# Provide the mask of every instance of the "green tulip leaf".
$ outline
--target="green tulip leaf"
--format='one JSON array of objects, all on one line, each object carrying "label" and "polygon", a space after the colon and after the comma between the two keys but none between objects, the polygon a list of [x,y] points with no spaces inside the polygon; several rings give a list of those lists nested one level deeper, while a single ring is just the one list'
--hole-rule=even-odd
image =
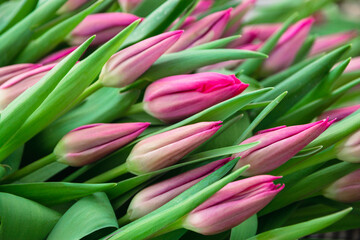
[{"label": "green tulip leaf", "polygon": [[246,240],[256,235],[258,224],[258,222],[257,215],[255,214],[237,226],[233,228],[232,227],[231,233],[230,240]]}]

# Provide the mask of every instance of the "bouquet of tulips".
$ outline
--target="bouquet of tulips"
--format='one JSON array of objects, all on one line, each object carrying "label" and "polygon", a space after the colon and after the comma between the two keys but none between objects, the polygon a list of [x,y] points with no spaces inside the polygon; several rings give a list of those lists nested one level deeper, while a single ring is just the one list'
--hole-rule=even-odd
[{"label": "bouquet of tulips", "polygon": [[220,240],[295,240],[316,233],[345,231],[360,228],[360,36],[360,21],[356,14],[360,6],[356,1],[306,0],[0,0],[0,239],[5,240],[136,240],[140,239],[173,240],[213,239]]}]

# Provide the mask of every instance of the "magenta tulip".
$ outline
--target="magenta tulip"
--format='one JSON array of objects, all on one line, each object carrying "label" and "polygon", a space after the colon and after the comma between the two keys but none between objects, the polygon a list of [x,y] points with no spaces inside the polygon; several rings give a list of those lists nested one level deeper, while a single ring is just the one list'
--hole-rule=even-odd
[{"label": "magenta tulip", "polygon": [[335,145],[336,151],[336,157],[341,160],[344,161],[355,163],[360,163],[360,131],[356,131],[356,132],[339,142]]},{"label": "magenta tulip", "polygon": [[329,110],[323,113],[317,118],[319,119],[323,119],[328,117],[331,120],[339,121],[345,118],[350,115],[354,112],[360,109],[360,104],[356,105]]},{"label": "magenta tulip", "polygon": [[255,6],[256,0],[243,0],[238,6],[233,9],[231,13],[229,22],[227,28],[224,35],[226,36],[230,36],[234,34],[239,30],[242,23],[242,20],[245,14],[251,9]]},{"label": "magenta tulip", "polygon": [[332,199],[336,201],[348,203],[356,202],[360,201],[360,169],[357,170],[341,178],[332,184],[324,190],[324,196],[328,198]]},{"label": "magenta tulip", "polygon": [[0,87],[0,111],[4,110],[11,102],[26,90],[34,85],[43,77],[56,65],[50,64],[27,71],[21,74],[15,76],[11,78],[4,83]]},{"label": "magenta tulip", "polygon": [[344,72],[347,73],[351,72],[355,72],[360,71],[360,57],[356,57],[352,58],[350,62],[346,68]]},{"label": "magenta tulip", "polygon": [[309,55],[312,56],[317,55],[317,54],[329,51],[335,48],[344,44],[357,36],[357,33],[354,31],[347,31],[349,32],[345,32],[328,35],[318,37],[315,41],[313,45]]},{"label": "magenta tulip", "polygon": [[82,166],[96,161],[100,159],[131,142],[143,132],[150,124],[148,123],[113,123],[107,124],[97,123],[99,124],[94,124],[82,126],[71,131],[63,137],[54,149],[54,153],[57,157],[58,161],[73,166]]},{"label": "magenta tulip", "polygon": [[104,43],[112,38],[121,31],[132,23],[140,18],[134,15],[126,13],[114,12],[109,13],[103,13],[93,14],[86,17],[72,32],[70,38],[70,45],[79,45],[83,43],[87,39],[93,35],[96,35],[96,37],[92,43],[92,45],[100,45]]},{"label": "magenta tulip", "polygon": [[153,116],[165,122],[175,122],[186,118],[218,103],[238,95],[246,89],[248,85],[243,83],[233,75],[225,75],[217,73],[196,73],[198,74],[180,75],[163,78],[149,85],[145,92],[144,101],[144,109]]},{"label": "magenta tulip", "polygon": [[16,65],[11,65],[3,67],[0,67],[0,86],[7,81],[16,76],[21,74],[32,70],[40,67],[42,65],[40,64],[14,64]]},{"label": "magenta tulip", "polygon": [[186,216],[183,223],[183,227],[192,231],[205,235],[211,235],[226,231],[238,225],[265,207],[285,186],[281,184],[274,184],[273,182],[281,177],[277,177],[268,175],[260,175],[230,183],[228,184],[202,204],[196,208]]},{"label": "magenta tulip", "polygon": [[261,131],[256,135],[240,143],[243,144],[260,141],[260,144],[246,151],[232,155],[235,157],[241,157],[235,168],[236,169],[249,164],[252,166],[243,173],[244,176],[250,176],[267,173],[277,168],[286,162],[294,156],[307,145],[316,138],[330,126],[334,122],[327,119],[326,119],[312,123],[301,125],[287,127],[283,126],[278,127]]},{"label": "magenta tulip", "polygon": [[187,189],[194,185],[207,176],[231,160],[227,158],[216,161],[195,169],[189,171],[179,175],[160,182],[153,185],[142,190],[134,196],[130,204],[128,209],[127,214],[130,220],[134,220],[139,218],[147,214],[160,207]]},{"label": "magenta tulip", "polygon": [[220,38],[230,17],[231,8],[223,11],[217,12],[210,15],[187,27],[185,31],[181,37],[167,52],[168,53],[177,52],[189,48],[209,42]]},{"label": "magenta tulip", "polygon": [[195,149],[214,135],[221,126],[221,122],[202,122],[185,126],[171,130],[155,135],[149,137],[137,143],[126,160],[127,168],[130,172],[138,175],[154,171],[173,165]]},{"label": "magenta tulip", "polygon": [[214,0],[200,0],[191,14],[194,15],[198,15],[202,14],[206,12],[211,8],[214,3]]},{"label": "magenta tulip", "polygon": [[102,69],[100,76],[100,80],[104,86],[111,87],[123,87],[133,82],[145,72],[161,55],[179,39],[183,31],[175,31],[171,32],[168,32],[152,37],[126,48],[112,56]]}]

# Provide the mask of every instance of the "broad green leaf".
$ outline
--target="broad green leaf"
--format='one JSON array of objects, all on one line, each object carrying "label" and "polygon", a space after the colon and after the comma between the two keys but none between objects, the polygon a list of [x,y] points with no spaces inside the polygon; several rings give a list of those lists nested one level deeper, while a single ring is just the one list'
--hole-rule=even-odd
[{"label": "broad green leaf", "polygon": [[10,139],[8,143],[1,148],[0,153],[0,160],[3,159],[21,145],[43,129],[60,116],[71,104],[88,86],[97,76],[106,62],[118,49],[125,39],[133,30],[137,25],[139,21],[135,21],[112,39],[102,46],[89,56],[76,65],[60,82],[57,86],[48,96],[40,106],[25,122],[17,133]]},{"label": "broad green leaf", "polygon": [[46,240],[75,240],[82,239],[87,236],[91,239],[98,239],[102,236],[111,232],[118,228],[117,220],[110,203],[105,193],[95,193],[93,195],[83,198],[70,207],[60,219],[51,232]]},{"label": "broad green leaf", "polygon": [[279,84],[286,79],[300,70],[318,59],[321,56],[317,56],[303,61],[292,66],[276,74],[270,76],[261,81],[261,84],[265,87],[273,87]]},{"label": "broad green leaf", "polygon": [[137,90],[119,94],[119,90],[115,88],[104,88],[106,87],[100,89],[90,96],[81,104],[73,109],[52,123],[35,137],[30,143],[33,146],[47,153],[51,152],[57,143],[65,134],[74,129],[83,125],[102,122],[111,122],[118,118],[137,100],[139,93]]},{"label": "broad green leaf", "polygon": [[6,2],[0,6],[0,33],[2,33],[6,31],[6,30],[10,28],[26,16],[33,11],[37,4],[37,0],[21,0],[19,1],[10,1]]},{"label": "broad green leaf", "polygon": [[[237,170],[226,177],[222,178],[236,163],[238,159],[234,159],[205,178],[170,201],[161,207],[145,216],[121,228],[110,235],[106,239],[116,240],[117,239],[142,239],[150,236],[183,216],[189,212],[223,187],[228,183],[239,177],[240,175],[248,166]],[[154,225],[155,221],[157,225]]]},{"label": "broad green leaf", "polygon": [[276,120],[284,114],[301,99],[308,93],[308,91],[317,85],[319,80],[324,76],[339,59],[344,53],[350,49],[350,45],[346,45],[329,53],[312,63],[305,67],[277,85],[275,86],[274,90],[258,98],[256,101],[265,101],[273,99],[285,91],[288,91],[286,98],[278,105],[276,109],[269,114],[267,118],[263,120],[259,126],[259,129],[263,129],[272,126]]},{"label": "broad green leaf", "polygon": [[246,139],[250,134],[265,117],[282,101],[285,96],[286,96],[287,92],[285,92],[283,93],[277,97],[260,112],[257,116],[251,123],[248,127],[237,140],[236,143],[240,143]]},{"label": "broad green leaf", "polygon": [[93,12],[96,7],[99,6],[102,1],[98,1],[90,7],[56,25],[39,37],[30,42],[21,52],[15,59],[15,63],[20,63],[35,62],[39,60],[60,44],[71,31],[88,15]]},{"label": "broad green leaf", "polygon": [[345,162],[339,163],[320,170],[302,179],[292,186],[289,186],[277,195],[274,199],[262,212],[262,214],[266,214],[286,206],[294,202],[313,196],[319,195],[324,188],[340,178],[360,168],[360,164],[349,163]]},{"label": "broad green leaf", "polygon": [[[259,52],[269,55],[274,48],[281,37],[290,26],[295,20],[297,16],[298,15],[294,15],[292,16],[286,20],[280,29],[276,32],[267,40],[266,40],[264,44],[260,47]],[[235,71],[237,72],[243,70],[245,75],[251,75],[261,66],[265,59],[250,59],[241,64]]]},{"label": "broad green leaf", "polygon": [[232,60],[236,60],[250,58],[260,58],[262,59],[266,57],[266,55],[258,52],[249,51],[245,50],[227,49],[204,49],[199,50],[191,50],[183,51],[176,53],[167,54],[159,58],[140,78],[149,81],[154,81],[161,78],[169,76],[188,73],[193,71],[201,67],[225,61]]},{"label": "broad green leaf", "polygon": [[211,49],[222,48],[226,47],[229,43],[241,37],[241,35],[233,35],[235,36],[231,36],[223,38],[206,43],[200,45],[187,49],[186,49],[182,51],[197,50],[202,50]]},{"label": "broad green leaf", "polygon": [[57,0],[55,1],[48,1],[28,15],[15,25],[4,33],[0,35],[0,56],[1,54],[0,62],[0,66],[4,66],[10,63],[13,58],[27,45],[31,38],[34,32],[34,29],[44,23],[55,14],[56,10],[60,8],[67,0]]},{"label": "broad green leaf", "polygon": [[156,237],[152,238],[152,240],[178,240],[182,238],[182,236],[184,236],[187,231],[186,229],[180,229],[173,231],[163,235]]},{"label": "broad green leaf", "polygon": [[151,0],[144,0],[139,3],[139,4],[133,12],[136,16],[142,17],[146,17],[147,16],[161,5],[167,0],[159,0],[155,1]]},{"label": "broad green leaf", "polygon": [[[16,150],[8,157],[1,163],[6,166],[6,175],[8,175],[16,171],[19,167],[22,159],[24,146],[21,146]],[[0,178],[1,180],[1,176]]]},{"label": "broad green leaf", "polygon": [[161,33],[165,31],[175,20],[177,18],[192,4],[194,0],[167,0],[148,15],[135,31],[131,34],[122,47],[128,46],[145,39],[156,35]]},{"label": "broad green leaf", "polygon": [[43,182],[48,180],[52,177],[65,169],[70,166],[58,162],[54,162],[47,165],[45,166],[36,171],[35,171],[24,177],[15,182],[17,183],[26,183]]},{"label": "broad green leaf", "polygon": [[2,137],[0,140],[0,146],[1,146],[16,133],[30,115],[40,106],[59,83],[64,76],[70,71],[82,54],[90,44],[93,38],[91,38],[80,46],[51,70],[38,82],[32,87],[28,89],[7,106],[1,113],[0,126],[0,134]]},{"label": "broad green leaf", "polygon": [[230,240],[246,240],[256,235],[258,223],[257,215],[255,214],[237,226],[233,228],[232,227],[231,233]]},{"label": "broad green leaf", "polygon": [[61,216],[59,213],[30,200],[21,197],[6,193],[0,192],[0,217],[1,221],[0,230],[0,239],[7,240],[34,240],[45,239],[48,234]]},{"label": "broad green leaf", "polygon": [[115,183],[97,184],[68,183],[62,182],[45,182],[43,183],[32,183],[16,184],[0,185],[0,191],[9,193],[17,195],[40,203],[46,205],[52,205],[66,202],[86,196],[96,192],[109,190],[117,185]]},{"label": "broad green leaf", "polygon": [[279,240],[298,239],[300,238],[316,232],[338,221],[348,214],[348,213],[352,211],[352,208],[348,208],[346,209],[330,215],[319,218],[314,219],[309,221],[293,225],[281,228],[271,230],[267,232],[262,233],[251,238],[248,240]]}]

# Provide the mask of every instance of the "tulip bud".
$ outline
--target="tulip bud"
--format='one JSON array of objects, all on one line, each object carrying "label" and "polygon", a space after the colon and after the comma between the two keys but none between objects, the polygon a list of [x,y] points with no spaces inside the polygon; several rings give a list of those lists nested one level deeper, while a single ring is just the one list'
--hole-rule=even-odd
[{"label": "tulip bud", "polygon": [[192,170],[171,178],[155,184],[151,186],[144,189],[134,196],[130,204],[128,209],[127,214],[130,220],[134,220],[139,218],[151,212],[160,207],[189,188],[191,187],[210,174],[230,161],[230,158],[227,158],[212,162],[208,164]]},{"label": "tulip bud", "polygon": [[87,39],[93,35],[96,35],[96,37],[92,43],[92,45],[100,45],[106,42],[112,38],[129,25],[140,18],[134,15],[126,13],[114,12],[109,13],[103,13],[93,14],[86,17],[72,32],[70,38],[70,45],[79,45],[83,43]]},{"label": "tulip bud", "polygon": [[138,6],[142,1],[143,0],[118,0],[118,2],[124,12],[130,12]]},{"label": "tulip bud", "polygon": [[272,171],[286,162],[298,153],[302,149],[321,134],[323,132],[331,125],[333,121],[328,121],[328,119],[324,119],[324,120],[312,123],[301,125],[287,127],[283,126],[278,127],[261,131],[256,135],[240,143],[243,144],[260,141],[260,143],[254,147],[246,151],[232,155],[235,157],[241,157],[234,169],[237,169],[248,164],[251,164],[250,168],[243,173],[244,176],[251,176],[266,173]]},{"label": "tulip bud", "polygon": [[345,73],[360,71],[360,57],[354,57],[356,58],[352,58],[350,62],[346,68],[344,72]]},{"label": "tulip bud", "polygon": [[345,161],[355,163],[360,163],[360,131],[358,131],[336,144],[335,148],[337,158],[343,161]]},{"label": "tulip bud", "polygon": [[100,123],[82,126],[71,131],[61,139],[54,149],[54,153],[57,157],[58,161],[73,166],[81,166],[95,162],[132,141],[142,133],[150,124],[148,123],[140,123],[116,123],[104,124]]},{"label": "tulip bud", "polygon": [[196,73],[198,74],[178,75],[164,78],[149,85],[145,92],[144,101],[144,108],[146,112],[159,119],[166,122],[175,122],[186,118],[218,103],[233,97],[244,91],[249,85],[243,83],[233,75],[225,75],[217,73]]},{"label": "tulip bud", "polygon": [[87,3],[89,1],[87,0],[67,0],[67,2],[59,9],[59,13],[64,13],[73,11],[79,8],[83,5]]},{"label": "tulip bud", "polygon": [[23,73],[12,78],[7,81],[0,86],[0,111],[4,110],[11,102],[26,90],[34,85],[52,69],[56,65],[52,64],[50,65],[42,66]]},{"label": "tulip bud", "polygon": [[286,68],[290,66],[307,37],[314,21],[312,18],[307,18],[298,22],[289,28],[281,37],[278,42],[276,46],[270,54],[268,60],[267,58],[262,68],[264,72],[269,73],[277,72]]},{"label": "tulip bud", "polygon": [[339,179],[324,190],[323,195],[328,198],[338,201],[348,203],[356,202],[360,201],[360,169],[357,170]]},{"label": "tulip bud", "polygon": [[277,177],[268,175],[261,175],[229,183],[206,201],[189,213],[184,220],[183,227],[192,231],[205,235],[213,235],[230,229],[238,225],[265,207],[284,187],[284,185],[278,184],[274,184],[273,181],[281,177]]},{"label": "tulip bud", "polygon": [[320,53],[329,51],[349,41],[357,36],[357,33],[354,31],[347,31],[349,32],[345,32],[328,35],[318,37],[315,41],[310,51],[309,55],[312,56],[316,55]]},{"label": "tulip bud", "polygon": [[225,33],[225,36],[230,36],[236,33],[240,27],[242,23],[242,19],[245,14],[252,8],[255,6],[256,0],[243,0],[238,6],[234,8],[232,12],[231,11],[230,20],[228,26],[228,28]]},{"label": "tulip bud", "polygon": [[168,32],[152,37],[126,48],[112,56],[102,69],[100,76],[100,80],[104,86],[111,87],[123,87],[133,82],[147,70],[161,55],[179,39],[183,31],[175,31],[171,32]]},{"label": "tulip bud", "polygon": [[14,64],[16,65],[11,65],[3,67],[0,68],[0,86],[7,81],[16,76],[34,69],[39,67],[42,65],[38,64]]},{"label": "tulip bud", "polygon": [[217,12],[210,15],[193,24],[188,27],[180,38],[167,52],[168,53],[177,52],[189,48],[209,42],[218,39],[222,34],[225,28],[230,16],[231,9]]},{"label": "tulip bud", "polygon": [[67,48],[54,53],[46,57],[39,62],[40,63],[45,65],[46,64],[58,63],[59,62],[65,58],[68,55],[76,49],[78,47],[69,47],[71,48]]},{"label": "tulip bud", "polygon": [[328,117],[330,120],[339,121],[345,118],[350,115],[354,112],[360,109],[360,104],[357,105],[340,108],[335,109],[327,111],[321,114],[317,119],[323,119]]},{"label": "tulip bud", "polygon": [[192,12],[191,14],[194,15],[199,15],[208,11],[212,6],[214,2],[214,0],[200,0],[193,11]]},{"label": "tulip bud", "polygon": [[182,159],[186,155],[195,149],[215,134],[220,127],[221,122],[202,122],[200,123],[192,124],[151,136],[137,143],[130,153],[126,162],[128,171],[138,175],[158,170],[172,165]]}]

